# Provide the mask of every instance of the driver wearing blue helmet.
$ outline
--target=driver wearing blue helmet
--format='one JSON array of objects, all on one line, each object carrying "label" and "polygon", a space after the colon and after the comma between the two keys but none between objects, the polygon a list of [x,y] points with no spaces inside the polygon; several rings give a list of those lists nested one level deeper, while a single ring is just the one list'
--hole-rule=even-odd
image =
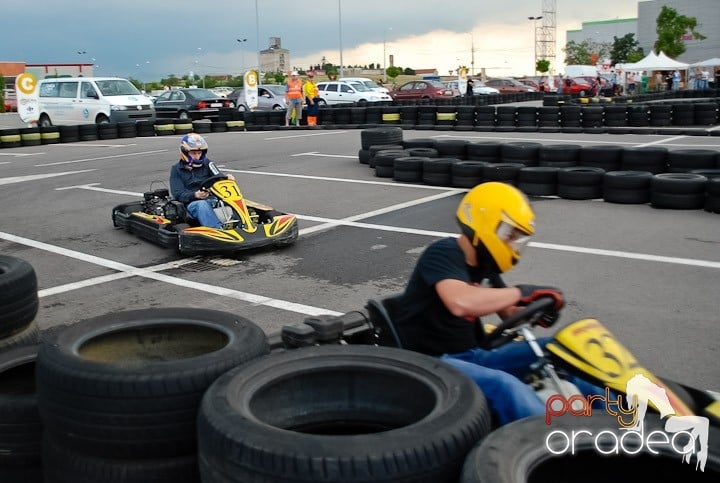
[{"label": "driver wearing blue helmet", "polygon": [[[198,134],[190,133],[182,138],[180,148],[181,156],[179,162],[172,166],[170,176],[170,186],[172,197],[186,205],[188,213],[203,226],[220,229],[222,228],[222,223],[214,211],[216,200],[208,191],[201,188],[204,181],[213,176],[221,174],[215,164],[207,158],[208,146],[204,138]],[[233,175],[227,174],[228,179],[235,180]]]}]

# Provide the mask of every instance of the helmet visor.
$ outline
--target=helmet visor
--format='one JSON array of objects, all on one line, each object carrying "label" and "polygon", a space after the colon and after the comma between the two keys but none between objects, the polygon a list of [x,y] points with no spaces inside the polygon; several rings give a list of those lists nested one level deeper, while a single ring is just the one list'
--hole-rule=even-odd
[{"label": "helmet visor", "polygon": [[510,247],[515,253],[520,254],[529,241],[532,235],[525,232],[502,220],[498,226],[496,233],[497,237]]}]

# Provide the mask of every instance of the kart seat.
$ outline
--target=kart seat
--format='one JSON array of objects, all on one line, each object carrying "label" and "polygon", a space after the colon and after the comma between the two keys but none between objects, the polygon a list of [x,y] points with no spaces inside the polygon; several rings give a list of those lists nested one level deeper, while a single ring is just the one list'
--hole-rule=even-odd
[{"label": "kart seat", "polygon": [[401,348],[403,347],[401,340],[392,320],[392,314],[400,299],[400,295],[396,295],[382,300],[371,299],[367,302],[366,307],[371,325],[378,345]]}]

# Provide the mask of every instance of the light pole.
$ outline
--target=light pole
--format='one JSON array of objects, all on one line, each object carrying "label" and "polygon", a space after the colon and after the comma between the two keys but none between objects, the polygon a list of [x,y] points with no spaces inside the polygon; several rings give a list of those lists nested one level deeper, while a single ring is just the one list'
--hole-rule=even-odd
[{"label": "light pole", "polygon": [[[197,75],[197,70],[199,67],[199,58],[202,52],[202,47],[199,47],[197,48],[198,52],[198,60],[195,60],[196,72]],[[202,79],[202,87],[205,88],[205,77],[203,74]]]},{"label": "light pole", "polygon": [[392,30],[392,26],[391,28],[386,29],[383,34],[383,82],[385,83],[387,82],[387,78],[386,51],[386,36],[387,32]]},{"label": "light pole", "polygon": [[245,68],[244,63],[244,56],[243,43],[247,42],[247,38],[242,38],[244,39],[236,39],[238,43],[242,44],[241,45],[241,61],[242,59],[241,68],[241,72],[244,72]]},{"label": "light pole", "polygon": [[534,61],[533,70],[536,75],[537,73],[537,20],[544,18],[541,16],[529,16],[527,19],[533,21],[534,31],[534,42],[533,46],[534,54]]},{"label": "light pole", "polygon": [[[139,63],[137,63],[136,66],[138,74],[138,77],[140,74],[142,69],[142,65]],[[145,83],[143,80],[142,85],[143,91],[145,91]],[[147,59],[144,63],[145,65],[150,64],[150,61],[148,60]]]},{"label": "light pole", "polygon": [[339,78],[343,78],[344,76],[343,58],[342,41],[342,21],[341,8],[341,4],[340,0],[338,0],[338,11],[339,33],[339,43],[340,65],[340,74]]}]

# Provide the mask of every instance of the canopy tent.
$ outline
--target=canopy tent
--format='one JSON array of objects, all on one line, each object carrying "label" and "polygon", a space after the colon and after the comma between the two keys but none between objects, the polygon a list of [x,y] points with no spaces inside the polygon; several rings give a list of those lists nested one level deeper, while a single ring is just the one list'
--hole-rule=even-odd
[{"label": "canopy tent", "polygon": [[685,70],[688,68],[688,64],[676,61],[670,58],[661,51],[658,55],[652,52],[644,58],[636,63],[620,64],[617,67],[625,71],[670,70],[676,69]]},{"label": "canopy tent", "polygon": [[716,57],[716,58],[707,59],[707,60],[691,64],[688,66],[692,68],[697,67],[709,67],[720,66],[720,58]]}]

